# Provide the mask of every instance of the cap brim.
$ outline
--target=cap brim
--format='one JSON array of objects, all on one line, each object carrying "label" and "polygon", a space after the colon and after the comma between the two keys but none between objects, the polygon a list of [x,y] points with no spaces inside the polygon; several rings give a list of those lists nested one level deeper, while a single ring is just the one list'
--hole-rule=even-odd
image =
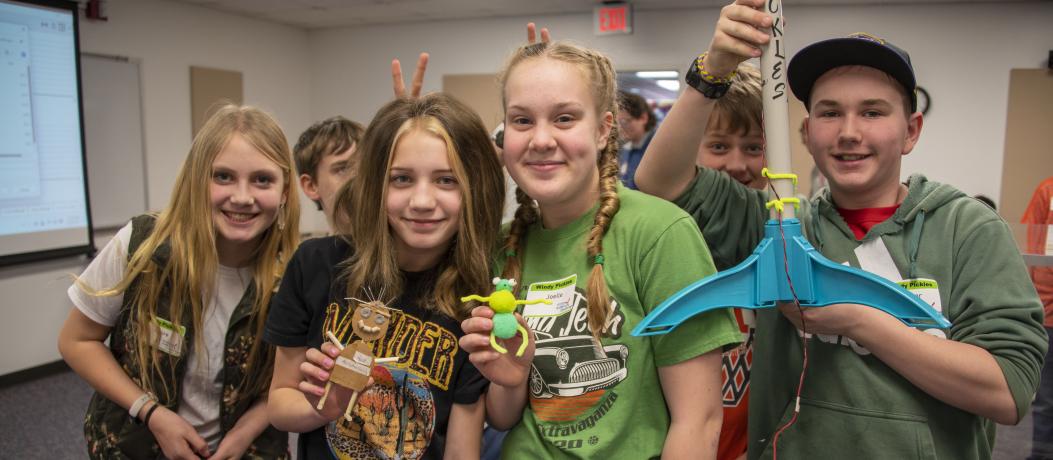
[{"label": "cap brim", "polygon": [[789,61],[787,77],[791,90],[798,99],[807,104],[815,81],[831,69],[843,66],[858,65],[872,67],[887,73],[903,86],[911,100],[913,106],[917,104],[914,94],[916,83],[915,76],[908,60],[889,47],[866,39],[854,38],[837,38],[817,42],[802,49]]}]

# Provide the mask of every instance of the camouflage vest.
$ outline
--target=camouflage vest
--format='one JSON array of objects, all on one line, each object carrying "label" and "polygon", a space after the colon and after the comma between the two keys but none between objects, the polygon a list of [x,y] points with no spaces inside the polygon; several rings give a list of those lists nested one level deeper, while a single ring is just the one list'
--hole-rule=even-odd
[{"label": "camouflage vest", "polygon": [[[125,409],[97,392],[93,396],[87,410],[84,427],[89,456],[93,459],[154,459],[162,457],[162,452],[147,425],[134,422]],[[223,388],[220,416],[221,433],[227,433],[261,395],[238,395],[240,384],[247,371],[245,364],[254,342],[260,339],[253,334],[253,303],[255,288],[251,282],[232,315],[226,335],[224,353],[224,367],[221,371]],[[124,294],[124,303],[110,334],[110,348],[118,363],[131,379],[141,386],[144,376],[142,370],[137,368],[135,357],[135,324],[131,321],[132,311],[131,302],[139,283],[135,280]],[[190,315],[186,313],[180,323],[186,326],[184,353],[179,358],[160,352],[159,366],[167,372],[163,381],[168,383],[167,392],[158,391],[159,403],[173,411],[178,410],[180,389],[186,365],[186,359],[195,340]],[[269,426],[249,447],[244,458],[257,459],[288,459],[288,434]],[[132,234],[128,251],[129,259],[153,230],[155,218],[149,214],[133,218]],[[159,266],[167,262],[171,248],[163,243],[151,257]],[[162,292],[157,316],[168,319],[169,315],[168,292]],[[150,378],[154,388],[162,388],[162,378],[154,374],[144,377]],[[252,379],[269,379],[271,375],[251,375]],[[274,347],[267,345],[261,349],[267,353],[274,353]]]}]

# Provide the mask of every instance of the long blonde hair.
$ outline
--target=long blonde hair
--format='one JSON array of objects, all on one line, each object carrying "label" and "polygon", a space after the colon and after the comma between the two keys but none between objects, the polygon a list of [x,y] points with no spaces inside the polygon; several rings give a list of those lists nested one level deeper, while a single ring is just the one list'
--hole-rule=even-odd
[{"label": "long blonde hair", "polygon": [[458,230],[448,251],[439,262],[436,282],[424,298],[434,299],[434,304],[426,301],[421,307],[433,308],[457,320],[467,317],[470,311],[458,298],[462,295],[490,290],[492,248],[496,246],[505,191],[502,170],[488,133],[479,116],[466,105],[443,93],[433,93],[417,99],[399,99],[389,103],[380,109],[367,129],[357,154],[355,179],[344,185],[338,194],[335,205],[335,220],[348,223],[341,230],[347,234],[354,251],[350,259],[346,261],[342,277],[347,279],[347,296],[361,296],[364,289],[396,296],[402,292],[403,279],[397,263],[394,241],[386,214],[386,202],[392,162],[399,140],[409,132],[425,132],[445,141],[450,166],[461,188],[462,202]]},{"label": "long blonde hair", "polygon": [[[609,133],[606,145],[598,156],[597,163],[599,178],[600,204],[587,237],[587,257],[592,266],[586,286],[586,298],[588,302],[588,323],[594,337],[604,336],[610,299],[603,269],[603,238],[620,206],[620,201],[617,193],[618,177],[618,131],[616,122]],[[503,103],[507,104],[507,97],[504,93],[508,77],[519,64],[531,59],[547,58],[575,65],[582,73],[582,77],[591,89],[595,110],[601,115],[609,111],[616,120],[618,111],[616,75],[611,61],[604,55],[596,51],[565,42],[558,41],[550,43],[543,42],[524,46],[517,49],[509,59],[500,75]],[[502,277],[519,280],[523,272],[521,256],[527,229],[540,218],[539,210],[533,200],[518,186],[516,192],[518,206],[503,247],[506,259]]]},{"label": "long blonde hair", "polygon": [[[253,302],[255,340],[251,347],[246,369],[261,367],[261,379],[250,381],[251,372],[247,373],[238,393],[242,397],[255,397],[268,389],[274,355],[261,340],[271,297],[284,271],[286,259],[294,251],[298,241],[299,203],[291,153],[285,136],[276,121],[261,109],[245,106],[228,105],[221,108],[208,120],[195,137],[176,181],[168,206],[157,215],[154,229],[131,256],[121,281],[110,289],[95,290],[76,279],[81,288],[95,296],[110,296],[128,292],[133,283],[137,283],[125,303],[131,305],[130,320],[136,336],[128,338],[133,342],[134,361],[141,374],[140,386],[167,400],[179,396],[169,393],[173,382],[166,382],[173,369],[162,369],[158,351],[149,342],[151,326],[163,294],[168,296],[171,320],[178,328],[188,312],[195,335],[195,347],[201,354],[204,309],[214,293],[218,259],[210,196],[213,162],[236,133],[281,168],[283,175],[282,193],[285,199],[274,222],[263,233],[253,255],[253,264],[255,295]],[[161,245],[170,245],[170,258],[160,266],[152,257]],[[162,388],[152,388],[151,374],[161,379]]]}]

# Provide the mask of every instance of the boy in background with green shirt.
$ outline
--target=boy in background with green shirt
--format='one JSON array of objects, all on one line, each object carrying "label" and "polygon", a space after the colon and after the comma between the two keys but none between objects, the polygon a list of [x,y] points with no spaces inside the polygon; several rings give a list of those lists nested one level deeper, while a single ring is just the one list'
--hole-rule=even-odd
[{"label": "boy in background with green shirt", "polygon": [[[920,280],[928,288],[917,292],[953,323],[951,329],[922,331],[908,327],[880,310],[852,303],[801,309],[792,305],[758,311],[749,419],[749,459],[772,456],[774,433],[795,415],[795,396],[802,365],[802,330],[806,324],[809,365],[796,422],[780,434],[777,450],[787,458],[848,458],[862,454],[869,458],[991,458],[995,422],[1014,425],[1025,414],[1034,394],[1047,345],[1039,302],[1007,226],[993,211],[952,187],[916,175],[900,183],[901,157],[912,152],[924,123],[916,107],[914,71],[906,52],[879,38],[860,34],[814,43],[796,54],[787,68],[791,91],[806,104],[809,116],[805,122],[806,145],[830,185],[799,212],[808,241],[831,260],[862,268],[895,281]],[[705,224],[703,232],[714,254],[723,252],[739,257],[749,254],[762,237],[767,193],[750,189],[710,169],[690,169],[701,135],[694,127],[708,119],[720,92],[721,80],[704,79],[681,95],[652,142],[635,176],[639,189],[673,201]],[[739,0],[722,11],[710,49],[695,65],[716,77],[727,76],[745,58],[759,56],[772,20],[759,10],[765,0]]]}]

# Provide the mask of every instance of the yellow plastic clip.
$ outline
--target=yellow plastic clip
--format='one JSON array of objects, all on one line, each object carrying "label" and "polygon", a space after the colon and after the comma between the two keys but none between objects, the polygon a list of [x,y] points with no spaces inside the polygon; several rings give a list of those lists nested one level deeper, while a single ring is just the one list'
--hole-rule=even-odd
[{"label": "yellow plastic clip", "polygon": [[769,172],[768,168],[762,168],[762,176],[771,179],[791,179],[795,187],[798,181],[798,175],[790,173],[778,174],[773,173]]},{"label": "yellow plastic clip", "polygon": [[774,206],[779,213],[783,212],[784,204],[788,203],[793,205],[795,209],[800,209],[800,199],[795,197],[787,197],[779,199],[773,200],[766,203],[766,208],[770,209]]}]

